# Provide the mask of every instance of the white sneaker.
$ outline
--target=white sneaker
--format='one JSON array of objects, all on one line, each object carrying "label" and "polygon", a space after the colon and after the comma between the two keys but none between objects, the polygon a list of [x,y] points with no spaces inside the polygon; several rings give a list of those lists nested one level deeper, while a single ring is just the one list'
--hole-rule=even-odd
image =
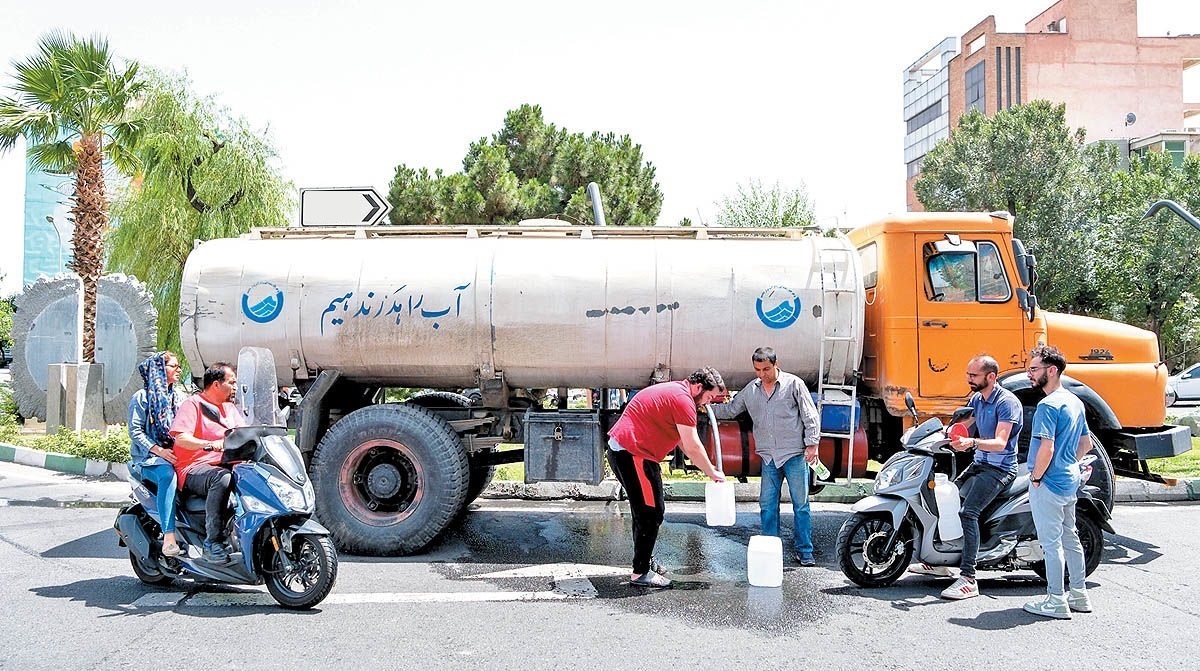
[{"label": "white sneaker", "polygon": [[1071,611],[1089,613],[1093,611],[1089,596],[1085,588],[1079,589],[1070,589],[1067,599],[1067,603]]},{"label": "white sneaker", "polygon": [[919,563],[909,566],[908,571],[912,573],[937,577],[952,578],[956,575],[952,568],[944,566],[933,566],[923,563]]},{"label": "white sneaker", "polygon": [[1033,614],[1058,619],[1071,619],[1070,609],[1066,600],[1062,595],[1048,595],[1046,599],[1042,601],[1029,602],[1024,605],[1024,610]]},{"label": "white sneaker", "polygon": [[969,580],[964,577],[959,577],[952,585],[941,592],[942,597],[948,599],[959,600],[977,596],[980,594],[977,582]]}]

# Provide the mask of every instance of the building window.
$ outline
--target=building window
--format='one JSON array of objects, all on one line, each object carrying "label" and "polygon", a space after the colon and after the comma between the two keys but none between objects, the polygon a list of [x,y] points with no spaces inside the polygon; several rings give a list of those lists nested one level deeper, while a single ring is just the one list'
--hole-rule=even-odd
[{"label": "building window", "polygon": [[1016,90],[1016,95],[1015,104],[1020,105],[1022,100],[1021,93],[1021,47],[1015,47],[1015,68]]},{"label": "building window", "polygon": [[1001,47],[996,47],[995,53],[996,93],[996,104],[995,111],[998,112],[1005,109],[1003,100],[1002,89],[1002,51]]},{"label": "building window", "polygon": [[907,121],[907,133],[912,134],[922,127],[934,121],[942,114],[942,101],[939,99],[912,118]]},{"label": "building window", "polygon": [[976,109],[982,113],[986,113],[984,99],[986,95],[986,62],[981,62],[968,70],[965,75],[965,111]]},{"label": "building window", "polygon": [[1170,156],[1173,164],[1176,168],[1182,168],[1186,153],[1185,142],[1181,140],[1174,141],[1168,140],[1163,143],[1165,152]]}]

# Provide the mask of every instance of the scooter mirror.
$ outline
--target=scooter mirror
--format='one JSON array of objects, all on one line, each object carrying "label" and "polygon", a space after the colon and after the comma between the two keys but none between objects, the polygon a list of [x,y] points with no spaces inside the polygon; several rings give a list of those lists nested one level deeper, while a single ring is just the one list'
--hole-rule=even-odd
[{"label": "scooter mirror", "polygon": [[914,400],[910,392],[905,392],[905,404],[910,413],[915,417],[917,417],[917,414]]}]

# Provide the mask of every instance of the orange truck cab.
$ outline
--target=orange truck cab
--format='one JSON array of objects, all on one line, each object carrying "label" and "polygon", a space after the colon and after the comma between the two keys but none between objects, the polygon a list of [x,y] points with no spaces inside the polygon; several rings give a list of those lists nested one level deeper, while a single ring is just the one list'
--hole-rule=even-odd
[{"label": "orange truck cab", "polygon": [[864,354],[860,369],[864,420],[872,457],[881,461],[893,450],[906,423],[904,394],[911,393],[921,414],[947,416],[971,397],[964,372],[970,357],[983,352],[993,356],[1000,366],[999,382],[1022,399],[1027,420],[1019,442],[1023,458],[1028,447],[1030,419],[1041,393],[1030,385],[1025,373],[1031,348],[1044,344],[1057,346],[1068,359],[1062,382],[1086,404],[1089,427],[1103,448],[1092,480],[1110,504],[1113,474],[1159,480],[1149,469],[1145,460],[1176,455],[1191,449],[1189,428],[1164,425],[1168,368],[1161,360],[1154,333],[1117,322],[1040,310],[1035,295],[1035,258],[1013,234],[1012,219],[1005,213],[912,213],[887,218],[847,234],[860,252],[866,291]]}]

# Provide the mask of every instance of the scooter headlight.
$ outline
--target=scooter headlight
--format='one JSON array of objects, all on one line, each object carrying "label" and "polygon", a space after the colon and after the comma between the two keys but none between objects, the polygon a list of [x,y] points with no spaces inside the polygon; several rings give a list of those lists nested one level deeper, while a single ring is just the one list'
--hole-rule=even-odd
[{"label": "scooter headlight", "polygon": [[918,459],[909,459],[894,462],[883,469],[876,478],[873,489],[875,493],[882,493],[895,486],[917,476],[923,462]]},{"label": "scooter headlight", "polygon": [[256,497],[248,494],[243,494],[240,498],[243,506],[250,512],[261,514],[269,514],[275,511],[273,508]]},{"label": "scooter headlight", "polygon": [[311,485],[304,489],[280,478],[272,476],[268,480],[268,484],[283,504],[293,511],[306,512],[312,512],[310,501],[315,501],[315,497],[309,497],[307,489],[311,491]]}]

